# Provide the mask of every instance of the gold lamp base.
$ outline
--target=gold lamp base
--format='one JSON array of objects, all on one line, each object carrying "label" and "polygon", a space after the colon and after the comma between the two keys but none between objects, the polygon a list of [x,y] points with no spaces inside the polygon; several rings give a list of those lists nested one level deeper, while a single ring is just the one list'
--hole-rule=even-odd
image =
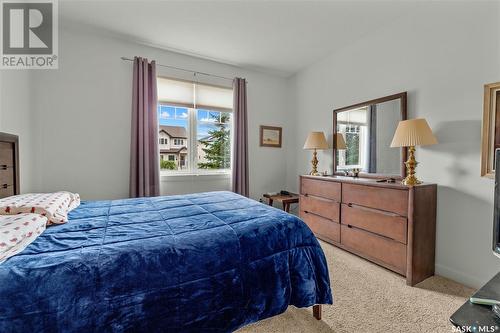
[{"label": "gold lamp base", "polygon": [[318,164],[317,153],[316,149],[314,149],[313,154],[313,159],[311,160],[312,166],[312,171],[308,174],[310,175],[315,176],[319,176],[322,175],[318,172],[317,167]]},{"label": "gold lamp base", "polygon": [[422,183],[421,181],[417,179],[415,170],[418,164],[418,163],[415,158],[415,146],[411,146],[407,148],[409,153],[408,159],[405,163],[407,170],[407,177],[402,180],[402,184],[408,186],[412,186],[417,185]]}]

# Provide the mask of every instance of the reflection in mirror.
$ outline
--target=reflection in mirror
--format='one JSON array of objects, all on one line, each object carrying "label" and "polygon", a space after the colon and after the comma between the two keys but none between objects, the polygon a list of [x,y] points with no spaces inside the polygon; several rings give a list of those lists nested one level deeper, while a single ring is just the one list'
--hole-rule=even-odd
[{"label": "reflection in mirror", "polygon": [[339,170],[358,168],[365,170],[369,169],[369,164],[368,160],[369,154],[367,150],[369,143],[369,130],[367,124],[368,111],[366,106],[362,108],[343,112],[338,114],[337,119],[337,133],[340,133],[343,137],[346,145],[345,149],[340,149],[337,146],[338,152],[336,155],[337,160],[336,162]]},{"label": "reflection in mirror", "polygon": [[[343,171],[358,168],[364,173],[400,176],[402,161],[404,161],[403,150],[390,147],[391,141],[400,120],[406,119],[406,110],[401,110],[406,101],[399,98],[387,99],[375,100],[373,104],[369,103],[357,105],[350,108],[344,108],[334,112],[336,136],[340,133],[341,137],[335,136],[336,140],[335,167],[336,171]],[[345,141],[345,146],[339,143]]]}]

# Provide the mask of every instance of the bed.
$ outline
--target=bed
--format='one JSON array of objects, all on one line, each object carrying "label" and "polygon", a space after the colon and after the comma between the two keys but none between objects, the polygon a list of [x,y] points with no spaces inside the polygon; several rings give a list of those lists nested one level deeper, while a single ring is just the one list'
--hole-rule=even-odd
[{"label": "bed", "polygon": [[308,227],[297,217],[230,192],[210,192],[188,195],[103,201],[85,201],[69,214],[69,223],[50,227],[21,253],[0,264],[0,332],[231,332],[247,324],[282,313],[291,305],[302,307],[332,303],[326,260],[318,242]]}]

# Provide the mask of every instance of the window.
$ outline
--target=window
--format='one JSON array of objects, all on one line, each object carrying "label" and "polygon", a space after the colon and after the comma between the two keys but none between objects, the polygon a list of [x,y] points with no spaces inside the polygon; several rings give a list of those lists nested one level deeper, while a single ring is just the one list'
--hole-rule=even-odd
[{"label": "window", "polygon": [[190,164],[189,159],[188,145],[184,145],[184,140],[178,138],[188,138],[189,128],[189,118],[188,120],[189,109],[184,107],[178,107],[160,104],[158,106],[159,132],[171,138],[170,143],[172,145],[160,145],[159,150],[160,154],[168,154],[168,161],[160,162],[161,171],[176,172],[180,171],[185,172],[189,171]]},{"label": "window", "polygon": [[230,142],[231,134],[230,122],[232,113],[230,112],[211,111],[202,109],[197,109],[197,150],[198,156],[197,167],[203,169],[230,169],[231,146]]},{"label": "window", "polygon": [[161,161],[161,167],[162,173],[192,173],[229,172],[231,167],[232,89],[158,77],[158,115],[160,131],[160,136],[169,136],[171,145],[167,145],[166,137],[163,145],[160,137],[160,155],[167,154],[168,158]]}]

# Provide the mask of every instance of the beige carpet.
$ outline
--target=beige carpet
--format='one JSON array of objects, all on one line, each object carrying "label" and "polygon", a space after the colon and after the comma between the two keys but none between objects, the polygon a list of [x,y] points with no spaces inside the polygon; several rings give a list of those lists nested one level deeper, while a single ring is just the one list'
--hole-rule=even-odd
[{"label": "beige carpet", "polygon": [[406,286],[404,278],[398,275],[349,253],[322,242],[322,246],[327,259],[334,298],[334,306],[323,306],[323,319],[319,321],[313,319],[311,309],[299,309],[291,307],[283,314],[240,329],[238,333],[264,333],[285,332],[289,333],[320,332],[350,333],[355,332],[439,332],[448,333],[453,332],[448,320],[449,316],[472,294],[473,290],[450,280],[437,276],[428,279],[414,287]]}]

